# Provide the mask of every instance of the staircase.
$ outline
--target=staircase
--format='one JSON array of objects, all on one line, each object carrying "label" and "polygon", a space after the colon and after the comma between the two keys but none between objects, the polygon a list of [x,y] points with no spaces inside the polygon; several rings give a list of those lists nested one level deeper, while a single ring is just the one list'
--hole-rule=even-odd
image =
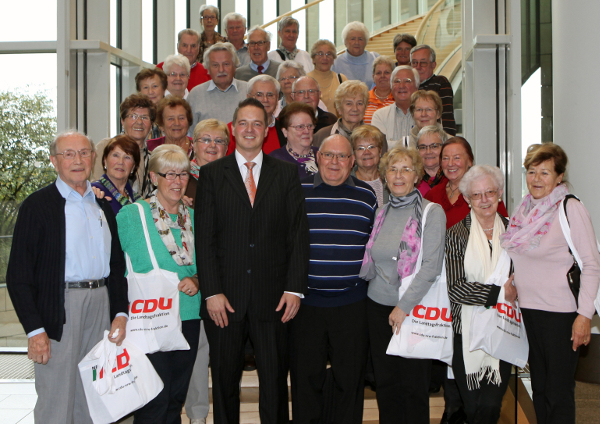
[{"label": "staircase", "polygon": [[386,27],[371,35],[370,39],[366,47],[366,50],[374,52],[394,58],[395,54],[393,47],[393,39],[397,34],[406,33],[413,35],[415,35],[425,16],[426,15],[419,15],[398,25],[393,25]]}]

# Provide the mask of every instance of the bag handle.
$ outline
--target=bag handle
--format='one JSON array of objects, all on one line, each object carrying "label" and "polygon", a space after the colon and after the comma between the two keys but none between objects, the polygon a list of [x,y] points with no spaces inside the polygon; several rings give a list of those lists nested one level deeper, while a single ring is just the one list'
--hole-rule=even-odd
[{"label": "bag handle", "polygon": [[160,269],[159,267],[152,247],[146,222],[144,210],[142,205],[137,202],[133,204],[135,204],[138,208],[143,228],[147,246],[149,254],[154,270]]},{"label": "bag handle", "polygon": [[415,266],[414,273],[411,275],[416,275],[420,270],[423,258],[422,259],[423,253],[423,242],[425,229],[426,219],[430,208],[435,203],[431,202],[426,205],[426,206],[423,210],[422,216],[421,227],[422,228],[421,241],[420,239],[421,244],[419,252]]},{"label": "bag handle", "polygon": [[570,231],[570,226],[566,212],[566,205],[569,198],[574,198],[579,200],[576,196],[572,195],[567,195],[564,199],[562,203],[562,208],[559,207],[559,220],[563,234],[566,240],[569,247],[570,252],[575,259],[581,269],[583,269],[582,262],[580,256],[575,248],[571,238]]}]

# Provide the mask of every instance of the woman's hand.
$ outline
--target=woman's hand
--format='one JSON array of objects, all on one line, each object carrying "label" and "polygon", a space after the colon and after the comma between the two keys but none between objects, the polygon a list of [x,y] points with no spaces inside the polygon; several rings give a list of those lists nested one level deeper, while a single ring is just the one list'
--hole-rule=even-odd
[{"label": "woman's hand", "polygon": [[583,315],[578,315],[573,324],[572,331],[573,350],[576,351],[579,346],[584,345],[588,345],[590,341],[591,337],[591,320]]},{"label": "woman's hand", "polygon": [[399,334],[400,328],[403,322],[407,315],[404,311],[402,311],[397,305],[393,310],[392,312],[389,316],[389,325],[392,326],[393,332],[393,333],[398,334]]},{"label": "woman's hand", "polygon": [[98,199],[103,199],[104,197],[107,201],[111,201],[113,199],[109,196],[105,196],[105,192],[98,188],[92,186],[92,189],[95,195]]},{"label": "woman's hand", "polygon": [[193,199],[185,195],[182,198],[182,202],[185,206],[190,207],[194,206],[193,205]]},{"label": "woman's hand", "polygon": [[516,307],[515,301],[517,300],[518,295],[516,287],[515,287],[513,282],[514,278],[514,274],[512,274],[507,281],[504,286],[505,292],[505,299],[506,301],[511,303],[513,307],[517,308]]},{"label": "woman's hand", "polygon": [[184,277],[178,285],[178,290],[190,296],[194,296],[198,292],[199,284],[198,279],[194,277]]}]

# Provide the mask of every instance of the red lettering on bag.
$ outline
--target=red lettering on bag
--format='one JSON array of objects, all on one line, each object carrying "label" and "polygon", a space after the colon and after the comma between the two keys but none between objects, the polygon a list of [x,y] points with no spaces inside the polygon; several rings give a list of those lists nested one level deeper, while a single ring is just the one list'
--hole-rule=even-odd
[{"label": "red lettering on bag", "polygon": [[417,305],[413,310],[413,316],[417,317],[418,318],[424,318],[426,317],[422,314],[418,314],[418,310],[419,311],[423,309],[427,309],[422,305]]},{"label": "red lettering on bag", "polygon": [[498,303],[496,308],[498,311],[499,312],[503,314],[506,314],[506,310],[503,309],[505,308],[503,308],[505,305],[506,304]]},{"label": "red lettering on bag", "polygon": [[123,349],[123,353],[117,355],[117,367],[113,368],[112,372],[114,373],[115,372],[124,368],[129,365],[130,356],[129,355],[127,351],[127,349]]},{"label": "red lettering on bag", "polygon": [[149,299],[147,300],[146,300],[144,309],[143,310],[144,313],[149,313],[153,312],[157,309],[158,303],[159,302],[155,299]]},{"label": "red lettering on bag", "polygon": [[139,299],[137,300],[136,300],[131,304],[131,308],[130,309],[132,313],[141,313],[142,311],[141,307],[139,308],[136,307],[139,305],[145,304],[144,303],[144,301]]},{"label": "red lettering on bag", "polygon": [[[440,309],[436,307],[426,307],[422,305],[418,305],[413,308],[412,315],[417,318],[436,321],[435,320],[441,319],[446,322],[451,322],[451,310],[448,308],[444,308]],[[406,315],[410,317],[410,313]]]},{"label": "red lettering on bag", "polygon": [[[167,310],[171,309],[172,305],[172,299],[170,298],[166,299],[164,298],[160,298],[158,306],[160,310]],[[166,304],[165,302],[166,300]]]},{"label": "red lettering on bag", "polygon": [[507,316],[510,318],[514,318],[514,312],[513,308],[509,305],[506,306],[508,307]]},{"label": "red lettering on bag", "polygon": [[441,317],[443,321],[447,322],[451,322],[451,310],[448,308],[443,308]]},{"label": "red lettering on bag", "polygon": [[425,319],[432,320],[436,320],[438,319],[440,315],[440,311],[439,308],[433,307],[428,307],[425,315]]},{"label": "red lettering on bag", "polygon": [[514,309],[511,305],[503,303],[498,303],[495,307],[498,312],[505,315],[509,318],[513,318],[516,322],[520,323],[521,321],[521,316],[520,312],[516,309]]}]

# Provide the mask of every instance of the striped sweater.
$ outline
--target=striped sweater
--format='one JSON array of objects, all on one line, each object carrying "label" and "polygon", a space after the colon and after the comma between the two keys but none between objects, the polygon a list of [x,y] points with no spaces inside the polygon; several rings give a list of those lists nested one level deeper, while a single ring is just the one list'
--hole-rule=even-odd
[{"label": "striped sweater", "polygon": [[302,180],[310,231],[310,257],[308,283],[309,293],[302,302],[312,306],[327,307],[344,306],[366,298],[367,284],[358,275],[361,268],[365,247],[368,242],[374,220],[377,203],[375,194],[369,185],[351,176],[340,186],[332,186],[324,183],[319,173]]},{"label": "striped sweater", "polygon": [[[489,285],[478,282],[468,282],[465,275],[464,262],[465,253],[470,233],[471,221],[471,216],[469,213],[464,219],[453,226],[446,231],[446,247],[445,245],[447,284],[452,310],[452,321],[453,329],[456,334],[462,334],[462,324],[461,317],[462,305],[483,305],[489,307],[496,305],[501,286]],[[508,224],[508,220],[500,214],[500,216],[505,226]]]}]

